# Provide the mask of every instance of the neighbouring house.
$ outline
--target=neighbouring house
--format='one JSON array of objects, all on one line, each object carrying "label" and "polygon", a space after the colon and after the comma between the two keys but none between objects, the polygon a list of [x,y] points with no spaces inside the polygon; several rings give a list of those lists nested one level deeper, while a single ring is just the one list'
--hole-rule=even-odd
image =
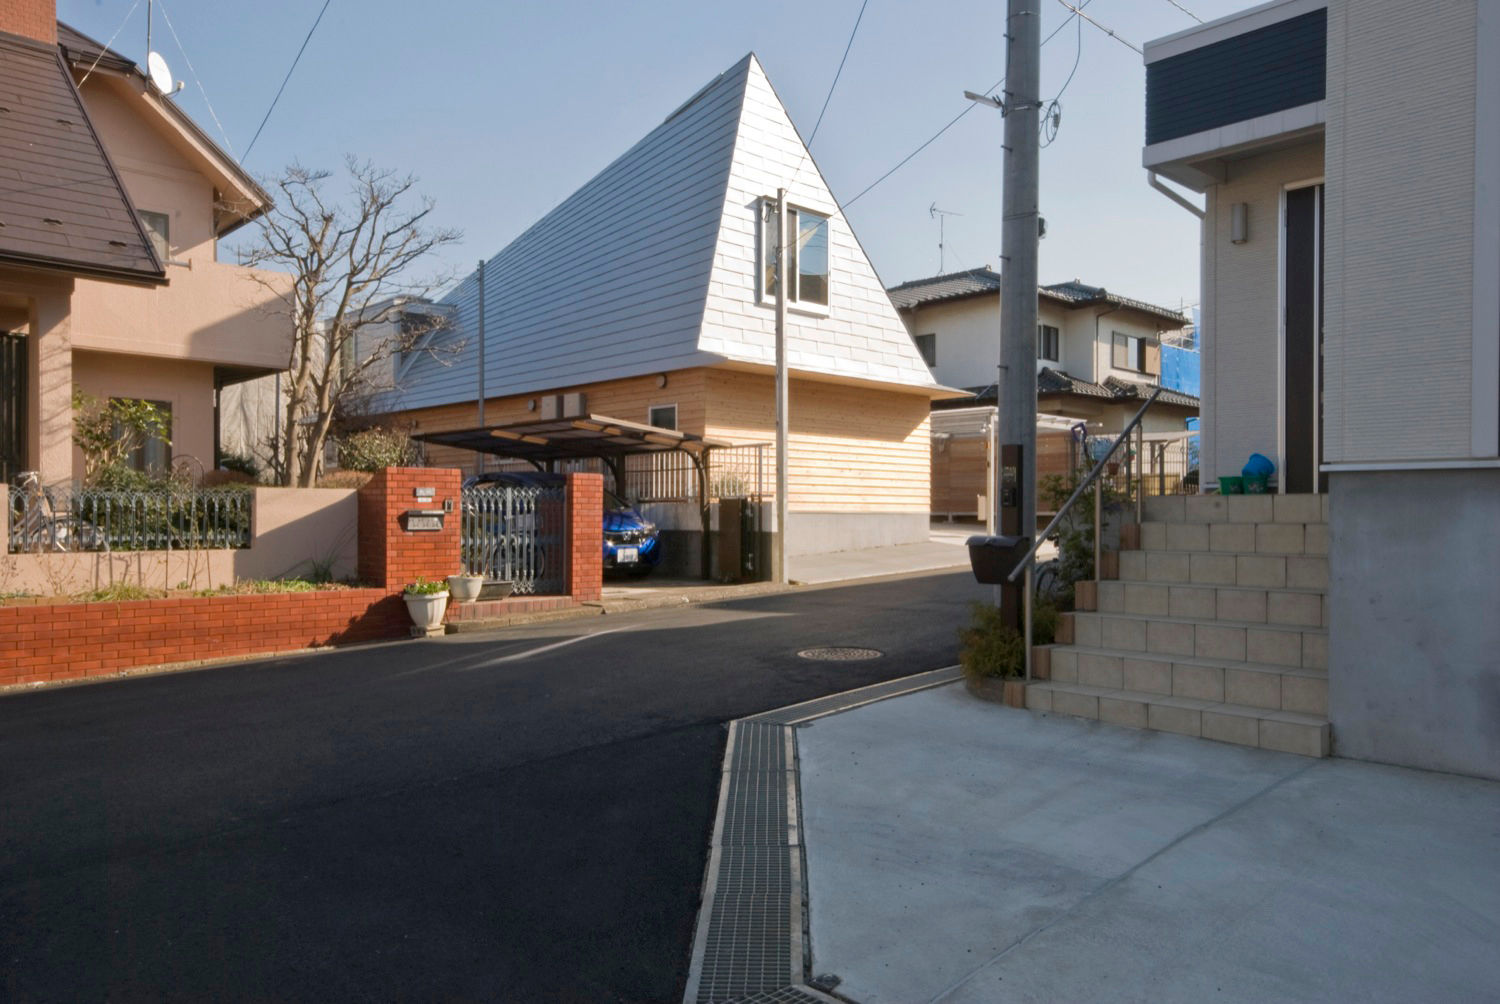
[{"label": "neighbouring house", "polygon": [[[1052,416],[1038,432],[1039,477],[1067,469],[1069,449],[1055,419],[1068,418],[1101,444],[1118,435],[1163,377],[1164,339],[1180,339],[1188,318],[1180,312],[1118,295],[1074,280],[1038,288],[1037,381],[1039,419]],[[1001,274],[986,267],[906,282],[887,290],[937,383],[967,389],[967,397],[934,401],[933,410],[995,408],[1001,305]],[[1151,440],[1146,469],[1153,472],[1152,490],[1179,491],[1188,472],[1188,421],[1198,415],[1197,396],[1166,387],[1142,422]],[[985,450],[968,435],[941,437],[935,419],[933,514],[984,516],[984,500],[971,490],[977,481],[971,460],[947,465],[938,462],[946,452]],[[972,432],[970,421],[958,419],[960,427]]]},{"label": "neighbouring house", "polygon": [[71,442],[73,387],[98,397],[152,400],[170,413],[170,441],[145,445],[133,462],[156,467],[187,456],[211,470],[217,456],[217,394],[222,387],[285,367],[289,330],[266,307],[275,301],[281,276],[217,262],[217,241],[266,209],[270,199],[243,170],[152,84],[133,61],[56,22],[53,0],[17,0],[0,7],[0,150],[0,389],[0,476],[10,480],[19,470],[37,470],[47,485],[78,480],[83,458]]},{"label": "neighbouring house", "polygon": [[[502,426],[542,417],[601,415],[746,447],[773,442],[775,430],[774,374],[776,197],[785,187],[795,258],[788,268],[787,348],[790,374],[787,553],[794,555],[927,539],[930,501],[929,402],[956,394],[934,381],[756,57],[748,55],[702,88],[649,134],[483,265],[484,305],[479,303],[479,274],[468,277],[441,302],[454,310],[452,326],[404,366],[390,406],[420,434],[478,427],[480,325],[487,364],[483,374],[484,424]],[[475,468],[475,454],[432,445],[428,462]],[[774,454],[767,446],[758,453],[759,485],[774,485]],[[464,351],[444,359],[441,348],[461,342]]]},{"label": "neighbouring house", "polygon": [[[1120,582],[1099,582],[1099,613],[1079,615],[1077,645],[1064,651],[1064,674],[1097,686],[1095,707],[1069,682],[1035,705],[1119,717],[1237,742],[1342,755],[1500,779],[1500,511],[1500,6],[1486,0],[1355,2],[1351,0],[1277,0],[1146,44],[1146,169],[1206,196],[1202,228],[1202,442],[1204,482],[1239,473],[1249,453],[1260,451],[1278,464],[1276,495],[1149,500],[1140,556],[1120,554]],[[1086,659],[1105,646],[1138,650],[1131,659]]]}]

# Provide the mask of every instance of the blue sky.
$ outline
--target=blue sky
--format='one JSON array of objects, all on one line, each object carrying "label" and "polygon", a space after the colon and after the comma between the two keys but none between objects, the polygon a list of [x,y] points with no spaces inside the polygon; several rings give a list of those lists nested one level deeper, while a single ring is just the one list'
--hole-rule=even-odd
[{"label": "blue sky", "polygon": [[[338,169],[346,152],[420,176],[420,189],[437,200],[439,222],[463,229],[467,239],[443,263],[459,270],[493,254],[642,136],[709,80],[753,49],[805,137],[812,129],[860,8],[859,0],[773,0],[736,4],[690,0],[590,3],[334,0],[245,165],[259,176],[291,163]],[[1198,238],[1196,220],[1147,187],[1140,164],[1145,79],[1139,55],[1085,23],[1077,72],[1061,99],[1063,121],[1055,142],[1042,151],[1042,209],[1049,226],[1039,259],[1042,282],[1079,278],[1124,294],[1174,306],[1198,299]],[[848,201],[964,109],[963,89],[984,90],[1003,77],[1004,2],[871,0],[811,152],[838,199]],[[1000,263],[1001,116],[980,107],[971,112],[909,164],[849,208],[846,214],[887,285],[938,272],[938,224],[927,213],[931,203],[961,215],[947,218],[946,270]],[[153,43],[187,87],[176,99],[214,136],[220,136],[187,63],[191,62],[234,150],[242,158],[322,0],[266,0],[245,4],[157,0]],[[59,19],[104,42],[125,23],[113,47],[144,62],[146,0],[125,20],[134,0],[58,0]],[[1093,0],[1086,12],[1134,44],[1192,26],[1192,20],[1166,0]],[[1055,96],[1072,69],[1079,42],[1076,19],[1043,48],[1043,92]],[[1196,15],[1208,20],[1251,5],[1252,0],[1181,0]],[[1043,37],[1070,14],[1057,0],[1042,0]],[[167,29],[164,10],[180,35],[185,58]]]}]

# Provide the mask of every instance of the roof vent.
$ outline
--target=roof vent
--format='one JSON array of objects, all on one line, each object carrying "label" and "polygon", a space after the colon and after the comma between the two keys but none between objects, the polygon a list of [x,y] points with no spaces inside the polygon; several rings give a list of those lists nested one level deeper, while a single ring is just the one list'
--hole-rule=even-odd
[{"label": "roof vent", "polygon": [[60,117],[55,120],[59,124],[70,127],[74,124],[71,120],[64,118]]},{"label": "roof vent", "polygon": [[61,219],[46,217],[48,218],[43,218],[42,222],[53,225],[59,226],[63,225]]},{"label": "roof vent", "polygon": [[123,248],[129,247],[126,242],[118,240],[109,240],[109,245],[114,247]]}]

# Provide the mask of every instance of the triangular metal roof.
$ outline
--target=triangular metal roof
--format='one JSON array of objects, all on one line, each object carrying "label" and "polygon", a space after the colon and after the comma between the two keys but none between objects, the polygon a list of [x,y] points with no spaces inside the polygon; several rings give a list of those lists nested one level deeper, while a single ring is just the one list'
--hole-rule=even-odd
[{"label": "triangular metal roof", "polygon": [[[827,317],[795,313],[788,324],[788,354],[792,371],[939,391],[753,53],[712,80],[645,137],[485,263],[486,395],[493,398],[718,363],[768,367],[772,356],[774,314],[757,290],[759,200],[786,185],[792,203],[830,216],[831,260],[839,271]],[[453,323],[433,351],[416,356],[404,370],[401,387],[385,404],[394,411],[474,400],[477,382],[478,282],[471,274],[440,302],[453,307]]]}]

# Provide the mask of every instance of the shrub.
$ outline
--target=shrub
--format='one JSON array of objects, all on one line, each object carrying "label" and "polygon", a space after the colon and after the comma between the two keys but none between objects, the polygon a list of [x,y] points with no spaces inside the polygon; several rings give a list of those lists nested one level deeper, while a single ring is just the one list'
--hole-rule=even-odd
[{"label": "shrub", "polygon": [[1038,597],[1033,603],[1032,622],[1032,645],[1046,645],[1054,642],[1061,612],[1052,601]]},{"label": "shrub", "polygon": [[960,664],[966,677],[973,681],[988,678],[1018,678],[1024,673],[1025,649],[1023,635],[1010,625],[1003,623],[999,609],[987,603],[973,603],[971,625],[960,633]]},{"label": "shrub", "polygon": [[351,488],[358,489],[364,487],[371,479],[373,475],[369,472],[348,470],[340,470],[321,475],[318,480],[318,487],[325,488]]},{"label": "shrub", "polygon": [[258,479],[260,472],[260,467],[254,457],[245,454],[231,453],[225,453],[220,457],[219,470],[230,472],[237,472],[250,477],[252,481]]},{"label": "shrub", "polygon": [[414,445],[408,433],[403,430],[375,427],[351,433],[341,438],[338,445],[338,461],[341,468],[354,471],[373,472],[388,467],[406,466],[415,462],[416,453]]}]

